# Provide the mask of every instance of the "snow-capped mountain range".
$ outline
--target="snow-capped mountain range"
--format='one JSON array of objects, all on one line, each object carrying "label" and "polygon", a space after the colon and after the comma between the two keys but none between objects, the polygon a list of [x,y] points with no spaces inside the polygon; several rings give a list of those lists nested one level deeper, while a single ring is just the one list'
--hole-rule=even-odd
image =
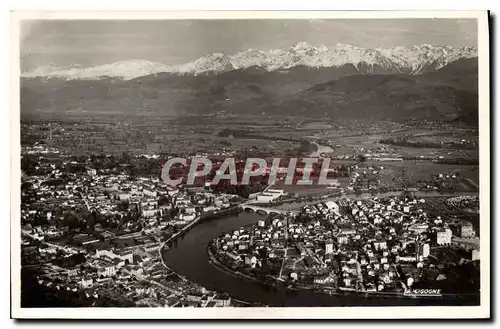
[{"label": "snow-capped mountain range", "polygon": [[389,72],[398,73],[418,74],[439,69],[450,63],[460,59],[477,57],[477,49],[473,47],[461,47],[422,45],[418,46],[368,49],[343,44],[339,44],[329,47],[323,45],[318,47],[301,42],[285,50],[258,50],[250,49],[230,55],[222,53],[212,53],[186,64],[170,66],[162,63],[140,60],[121,61],[115,63],[90,67],[74,67],[66,68],[47,66],[40,67],[30,72],[23,72],[20,76],[28,78],[40,77],[68,79],[98,79],[109,77],[128,80],[143,76],[164,72],[173,74],[186,75],[218,74],[234,70],[258,67],[266,71],[284,71],[300,66],[312,68],[335,67],[340,67],[351,64],[355,67],[378,67]]}]

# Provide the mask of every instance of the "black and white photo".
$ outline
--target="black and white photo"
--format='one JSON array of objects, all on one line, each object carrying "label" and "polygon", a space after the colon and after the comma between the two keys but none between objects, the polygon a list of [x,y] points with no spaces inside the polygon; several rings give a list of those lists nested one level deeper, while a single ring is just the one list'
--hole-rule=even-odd
[{"label": "black and white photo", "polygon": [[486,12],[285,12],[272,18],[272,12],[152,13],[76,17],[55,12],[45,17],[20,12],[14,15],[18,41],[17,63],[13,71],[16,97],[13,138],[12,219],[12,305],[14,317],[59,318],[481,318],[490,317],[489,91],[488,18]]}]

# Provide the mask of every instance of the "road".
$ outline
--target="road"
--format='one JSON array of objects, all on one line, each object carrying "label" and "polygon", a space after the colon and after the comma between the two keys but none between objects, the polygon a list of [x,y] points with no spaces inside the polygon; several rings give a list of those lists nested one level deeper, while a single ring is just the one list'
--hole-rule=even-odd
[{"label": "road", "polygon": [[185,226],[179,231],[173,235],[167,240],[166,240],[164,244],[167,245],[178,237],[186,232],[195,225],[201,220],[201,216],[198,216],[188,224]]},{"label": "road", "polygon": [[287,255],[287,250],[288,250],[287,246],[285,246],[284,251],[285,252],[283,257],[283,261],[281,267],[278,278],[281,279],[282,279],[282,273],[286,259]]}]

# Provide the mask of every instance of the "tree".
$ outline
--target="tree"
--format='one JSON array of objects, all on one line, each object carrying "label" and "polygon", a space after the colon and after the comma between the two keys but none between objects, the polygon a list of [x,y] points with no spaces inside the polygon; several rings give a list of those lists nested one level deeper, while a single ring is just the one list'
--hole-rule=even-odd
[{"label": "tree", "polygon": [[404,188],[410,187],[411,186],[413,181],[412,179],[412,175],[408,170],[408,169],[404,167],[400,172],[399,175],[399,180],[401,184]]},{"label": "tree", "polygon": [[360,153],[357,157],[357,162],[358,160],[361,164],[362,163],[366,162],[367,159],[365,155],[361,154]]},{"label": "tree", "polygon": [[128,200],[124,200],[120,202],[117,207],[118,209],[119,210],[124,212],[128,210],[130,204]]},{"label": "tree", "polygon": [[168,205],[170,202],[169,198],[165,196],[160,196],[158,200],[158,204],[159,206]]},{"label": "tree", "polygon": [[27,176],[32,175],[36,173],[36,168],[39,164],[39,162],[36,156],[32,155],[24,155],[21,159],[21,169]]},{"label": "tree", "polygon": [[119,162],[122,164],[130,164],[131,160],[131,159],[128,153],[124,152],[119,159]]}]

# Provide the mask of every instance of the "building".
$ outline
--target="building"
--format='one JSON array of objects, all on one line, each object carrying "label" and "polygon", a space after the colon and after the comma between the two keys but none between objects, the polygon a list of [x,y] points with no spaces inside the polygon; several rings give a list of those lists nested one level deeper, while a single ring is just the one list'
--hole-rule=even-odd
[{"label": "building", "polygon": [[219,296],[217,297],[216,297],[211,301],[215,302],[217,307],[229,307],[231,304],[231,297],[227,296]]},{"label": "building", "polygon": [[129,263],[133,263],[133,257],[134,255],[132,251],[126,251],[119,254],[118,257],[129,262]]},{"label": "building", "polygon": [[349,205],[349,201],[346,199],[341,199],[336,201],[339,207],[339,210],[343,212],[347,212],[348,211],[350,207]]},{"label": "building", "polygon": [[154,208],[149,207],[147,208],[142,208],[142,216],[147,218],[151,218],[157,216],[161,216],[161,210]]},{"label": "building", "polygon": [[257,258],[255,256],[251,255],[246,255],[245,258],[245,263],[246,265],[250,265],[253,268],[255,268],[257,262]]},{"label": "building", "polygon": [[203,295],[199,293],[193,292],[194,293],[190,293],[186,296],[188,300],[197,302],[202,300],[203,296]]},{"label": "building", "polygon": [[467,221],[463,220],[460,221],[451,225],[450,226],[454,235],[459,237],[466,238],[474,238],[475,236],[475,232],[471,223]]},{"label": "building", "polygon": [[101,250],[97,249],[96,252],[96,256],[99,258],[108,258],[112,260],[118,259],[119,260],[128,261],[129,263],[133,263],[134,252],[130,251],[131,250],[120,252],[119,254],[115,254],[113,251],[102,249]]},{"label": "building", "polygon": [[400,255],[396,256],[396,262],[401,262],[405,263],[414,262],[416,261],[416,257],[413,255],[398,256]]},{"label": "building", "polygon": [[240,256],[237,255],[231,252],[226,252],[226,255],[231,259],[236,262],[241,262],[241,260]]},{"label": "building", "polygon": [[84,289],[91,287],[93,285],[93,281],[92,277],[86,277],[82,278],[79,284]]},{"label": "building", "polygon": [[260,192],[257,192],[250,194],[248,198],[250,200],[256,200],[258,195],[260,194]]},{"label": "building", "polygon": [[180,220],[187,221],[192,221],[196,218],[196,214],[180,214],[179,217]]},{"label": "building", "polygon": [[331,240],[327,240],[325,244],[325,254],[330,254],[334,252],[333,245],[333,241]]},{"label": "building", "polygon": [[480,239],[478,238],[468,239],[470,238],[463,238],[456,237],[452,238],[451,243],[460,247],[463,248],[468,251],[473,250],[479,250],[480,244]]},{"label": "building", "polygon": [[144,276],[144,272],[143,268],[138,266],[133,266],[135,267],[130,268],[130,271],[131,275],[135,276],[137,279],[142,280]]},{"label": "building", "polygon": [[101,275],[106,277],[107,276],[112,276],[116,274],[116,265],[111,262],[103,261],[98,264],[98,275],[101,276]]},{"label": "building", "polygon": [[257,195],[257,202],[262,203],[267,203],[272,201],[284,195],[284,191],[280,189],[269,189]]},{"label": "building", "polygon": [[352,228],[343,228],[339,230],[342,235],[351,235],[356,234],[356,229]]},{"label": "building", "polygon": [[417,234],[420,234],[424,232],[428,229],[429,225],[427,224],[415,224],[411,226],[407,229]]},{"label": "building", "polygon": [[157,197],[157,191],[152,190],[147,188],[144,188],[143,191],[144,195],[148,196],[149,197]]},{"label": "building", "polygon": [[121,200],[129,200],[130,198],[130,194],[127,192],[122,192],[118,193],[118,198]]},{"label": "building", "polygon": [[325,203],[325,205],[329,210],[333,210],[335,212],[339,212],[340,207],[339,206],[336,202],[333,201],[329,201]]},{"label": "building", "polygon": [[345,244],[348,243],[349,239],[350,238],[346,235],[342,234],[342,235],[337,236],[337,241],[339,245],[341,244]]},{"label": "building", "polygon": [[262,203],[268,203],[278,198],[279,196],[274,194],[266,193],[259,193],[261,194],[257,195],[257,202]]},{"label": "building", "polygon": [[314,283],[317,284],[322,284],[335,283],[336,281],[336,280],[333,276],[329,275],[324,275],[326,276],[322,276],[314,278]]},{"label": "building", "polygon": [[76,268],[72,268],[74,269],[68,269],[67,272],[68,276],[70,276],[70,277],[78,275],[78,269]]},{"label": "building", "polygon": [[105,257],[114,258],[119,257],[112,251],[111,251],[104,249],[97,249],[96,251],[96,255],[98,258]]},{"label": "building", "polygon": [[423,244],[422,249],[422,256],[423,258],[427,258],[429,256],[430,252],[430,248],[429,244],[425,243],[427,244]]},{"label": "building", "polygon": [[283,189],[269,189],[268,188],[267,193],[275,194],[281,196],[285,194]]},{"label": "building", "polygon": [[451,243],[452,233],[453,232],[449,229],[446,229],[442,231],[438,231],[436,234],[436,243],[439,245],[447,245]]},{"label": "building", "polygon": [[[339,179],[329,179],[328,183],[329,183],[327,188],[334,189],[332,188],[337,188],[341,187],[341,183],[337,180]],[[335,172],[334,170],[333,172]]]},{"label": "building", "polygon": [[384,240],[378,240],[374,242],[374,246],[376,250],[382,250],[387,249],[387,242]]}]

